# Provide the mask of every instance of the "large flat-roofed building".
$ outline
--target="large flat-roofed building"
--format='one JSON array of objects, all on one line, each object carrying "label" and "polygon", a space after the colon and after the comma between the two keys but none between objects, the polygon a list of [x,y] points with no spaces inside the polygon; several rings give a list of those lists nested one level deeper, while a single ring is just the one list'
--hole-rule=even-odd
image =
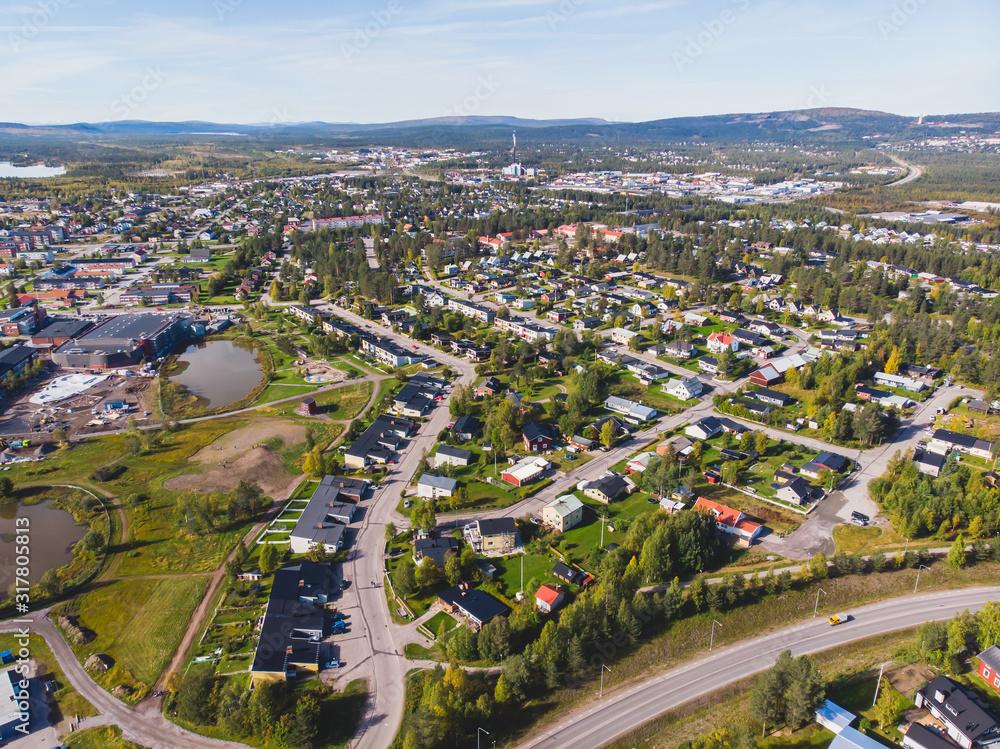
[{"label": "large flat-roofed building", "polygon": [[151,360],[167,354],[176,343],[187,337],[191,317],[180,315],[137,314],[115,316],[105,320],[81,336],[64,343],[52,352],[53,363],[63,367],[99,369],[134,365],[144,359]]},{"label": "large flat-roofed building", "polygon": [[280,569],[275,573],[250,671],[253,682],[277,682],[296,676],[299,670],[309,673],[318,672],[323,664],[324,612],[314,604],[325,601],[328,593],[330,577],[329,565],[304,561],[297,567]]},{"label": "large flat-roofed building", "polygon": [[48,323],[31,337],[30,341],[32,345],[37,347],[46,346],[58,346],[68,341],[81,336],[93,327],[93,322],[79,318],[65,317],[50,317]]},{"label": "large flat-roofed building", "polygon": [[363,497],[366,484],[353,479],[341,478],[327,475],[316,488],[290,534],[290,548],[293,553],[306,553],[315,548],[322,548],[325,552],[333,553],[342,548],[346,526],[352,521],[357,502]]},{"label": "large flat-roofed building", "polygon": [[199,284],[152,284],[150,285],[138,285],[120,294],[120,303],[126,306],[135,306],[144,304],[157,305],[196,301],[199,290]]},{"label": "large flat-roofed building", "polygon": [[16,696],[19,691],[18,683],[22,677],[11,667],[0,673],[0,740],[4,740],[15,735],[17,726],[24,722],[17,703]]},{"label": "large flat-roofed building", "polygon": [[39,351],[29,346],[18,344],[0,351],[0,378],[6,377],[8,373],[14,376],[18,376],[22,374],[34,363],[38,356]]}]

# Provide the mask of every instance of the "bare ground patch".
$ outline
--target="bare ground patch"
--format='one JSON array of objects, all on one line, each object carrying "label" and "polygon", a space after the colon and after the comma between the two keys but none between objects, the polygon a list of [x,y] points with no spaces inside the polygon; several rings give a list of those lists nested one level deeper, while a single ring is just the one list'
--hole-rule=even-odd
[{"label": "bare ground patch", "polygon": [[241,480],[255,481],[270,497],[282,498],[293,488],[298,476],[289,471],[280,457],[267,443],[278,439],[287,446],[303,441],[307,427],[287,421],[279,420],[257,420],[247,426],[224,435],[192,456],[191,462],[203,467],[201,471],[187,473],[164,482],[163,487],[171,491],[231,492]]}]

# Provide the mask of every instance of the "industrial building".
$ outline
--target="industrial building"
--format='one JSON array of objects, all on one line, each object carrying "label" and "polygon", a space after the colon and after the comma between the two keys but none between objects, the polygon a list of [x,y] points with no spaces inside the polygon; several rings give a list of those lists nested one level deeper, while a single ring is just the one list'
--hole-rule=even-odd
[{"label": "industrial building", "polygon": [[68,341],[53,350],[52,359],[56,365],[69,368],[101,369],[134,365],[144,360],[149,361],[168,354],[174,345],[188,336],[192,317],[180,315],[136,314],[115,316],[103,321],[83,335]]}]

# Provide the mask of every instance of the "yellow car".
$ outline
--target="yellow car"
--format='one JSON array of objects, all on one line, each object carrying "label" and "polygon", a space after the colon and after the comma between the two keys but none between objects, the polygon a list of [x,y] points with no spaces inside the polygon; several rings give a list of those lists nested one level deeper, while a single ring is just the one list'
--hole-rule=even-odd
[{"label": "yellow car", "polygon": [[845,622],[849,619],[848,615],[843,613],[839,613],[833,615],[827,619],[828,624],[835,626]]}]

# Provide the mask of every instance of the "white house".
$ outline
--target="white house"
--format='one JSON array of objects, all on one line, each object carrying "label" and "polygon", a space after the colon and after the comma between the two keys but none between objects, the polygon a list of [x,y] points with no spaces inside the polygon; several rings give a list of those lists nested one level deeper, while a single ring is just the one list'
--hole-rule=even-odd
[{"label": "white house", "polygon": [[673,379],[667,382],[664,387],[664,392],[674,396],[681,400],[686,400],[697,397],[703,392],[703,383],[696,377],[686,377]]},{"label": "white house", "polygon": [[435,499],[439,497],[451,497],[456,489],[458,484],[457,480],[432,474],[425,473],[418,479],[417,490],[417,495],[422,498],[427,499]]}]

